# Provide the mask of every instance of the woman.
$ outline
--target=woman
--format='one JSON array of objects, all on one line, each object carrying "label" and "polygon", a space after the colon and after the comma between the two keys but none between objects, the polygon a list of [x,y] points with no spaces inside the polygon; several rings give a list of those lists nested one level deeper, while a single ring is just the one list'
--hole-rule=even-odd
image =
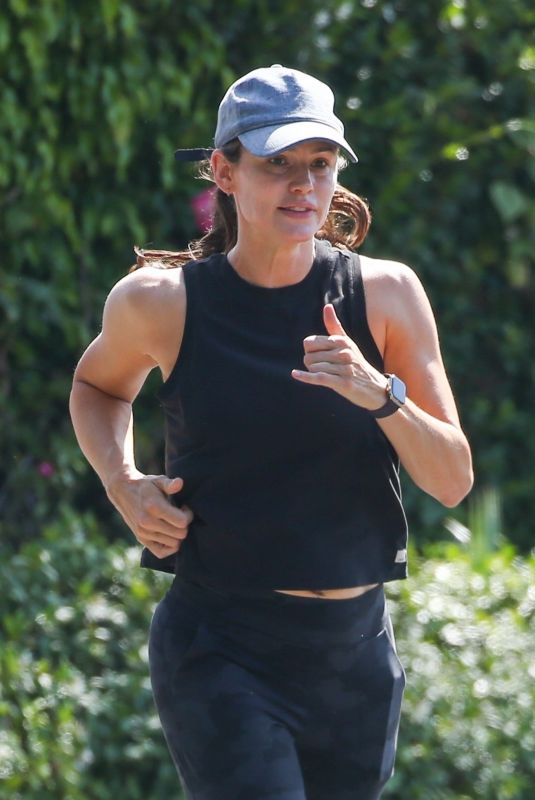
[{"label": "woman", "polygon": [[[144,547],[143,564],[177,573],[171,588],[154,613],[150,643],[151,679],[164,732],[188,798],[199,800],[370,800],[378,798],[393,769],[404,675],[397,658],[382,584],[407,576],[406,525],[399,491],[399,459],[416,484],[447,506],[457,505],[472,485],[471,458],[442,362],[432,310],[416,275],[404,264],[356,256],[346,248],[362,241],[370,221],[365,204],[336,184],[342,155],[357,160],[334,113],[332,91],[311,76],[278,66],[252,71],[230,87],[220,106],[210,169],[218,191],[213,230],[185,254],[139,254],[143,266],[116,284],[105,304],[102,332],[83,355],[76,371],[70,407],[81,448],[101,478],[110,499]],[[149,372],[158,365],[165,382],[160,394],[166,421],[166,476],[143,475],[134,462],[131,407]],[[178,158],[201,158],[207,151],[179,151]]]}]

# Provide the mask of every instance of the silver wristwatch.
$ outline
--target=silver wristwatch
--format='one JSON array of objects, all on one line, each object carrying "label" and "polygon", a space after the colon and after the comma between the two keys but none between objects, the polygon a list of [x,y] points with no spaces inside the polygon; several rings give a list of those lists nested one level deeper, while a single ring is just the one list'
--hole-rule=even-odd
[{"label": "silver wristwatch", "polygon": [[404,405],[406,400],[406,387],[404,382],[394,374],[386,374],[387,381],[386,394],[387,399],[384,405],[377,409],[369,411],[375,419],[383,418],[391,415]]}]

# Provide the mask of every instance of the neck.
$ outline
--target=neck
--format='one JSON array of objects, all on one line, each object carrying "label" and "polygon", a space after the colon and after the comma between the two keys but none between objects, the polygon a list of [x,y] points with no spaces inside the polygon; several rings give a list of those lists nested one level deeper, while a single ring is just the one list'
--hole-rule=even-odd
[{"label": "neck", "polygon": [[264,241],[260,243],[246,241],[238,236],[238,240],[236,244],[227,255],[228,260],[239,276],[250,283],[268,288],[277,288],[298,283],[306,277],[313,263],[315,246],[313,239],[302,242],[268,244]]}]

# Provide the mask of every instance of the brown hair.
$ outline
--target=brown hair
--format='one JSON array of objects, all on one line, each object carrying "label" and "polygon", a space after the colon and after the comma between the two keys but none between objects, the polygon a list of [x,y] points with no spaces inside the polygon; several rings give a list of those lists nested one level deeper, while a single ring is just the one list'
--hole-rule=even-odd
[{"label": "brown hair", "polygon": [[[211,228],[202,238],[190,242],[187,249],[179,251],[155,250],[146,250],[135,246],[136,262],[131,268],[130,272],[147,265],[163,268],[170,268],[181,266],[190,261],[204,258],[215,253],[228,253],[237,241],[237,218],[233,199],[217,188],[215,192],[214,212]],[[328,240],[334,246],[352,250],[356,249],[364,240],[371,224],[371,213],[366,201],[341,185],[337,184],[325,224],[316,234],[316,238]],[[235,163],[239,162],[242,146],[237,138],[221,149],[228,161]],[[210,162],[205,160],[200,167],[199,176],[213,181]],[[340,167],[345,165],[344,159],[340,156]]]}]

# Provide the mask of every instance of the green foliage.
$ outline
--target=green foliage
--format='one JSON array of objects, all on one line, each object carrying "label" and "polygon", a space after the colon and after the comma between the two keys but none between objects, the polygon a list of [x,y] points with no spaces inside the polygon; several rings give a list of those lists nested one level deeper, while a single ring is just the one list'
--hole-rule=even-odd
[{"label": "green foliage", "polygon": [[[58,523],[47,527],[41,541],[26,544],[17,554],[4,547],[0,553],[0,640],[0,797],[12,800],[108,800],[119,795],[130,800],[180,798],[177,779],[160,730],[149,688],[146,643],[152,609],[169,584],[169,579],[138,568],[139,549],[104,543],[90,515],[82,519],[62,510]],[[511,548],[488,554],[474,570],[470,553],[451,545],[425,562],[413,558],[413,578],[389,585],[387,591],[396,630],[398,650],[408,676],[396,772],[385,796],[399,800],[531,800],[535,774],[532,711],[535,700],[535,561],[516,558]]]},{"label": "green foliage", "polygon": [[[346,183],[369,198],[376,218],[364,252],[409,262],[423,278],[437,313],[447,365],[474,451],[478,481],[500,489],[507,534],[526,549],[532,544],[524,521],[534,516],[535,439],[531,409],[535,378],[532,340],[534,176],[533,49],[527,38],[535,20],[530,0],[489,3],[478,0],[387,1],[295,0],[174,3],[170,0],[81,2],[7,0],[0,12],[0,58],[2,114],[0,118],[0,234],[3,244],[0,289],[0,410],[3,422],[0,503],[5,535],[15,542],[34,538],[36,525],[54,518],[59,503],[95,511],[108,532],[121,530],[74,444],[65,408],[71,373],[81,350],[97,332],[104,295],[131,263],[131,245],[181,246],[196,233],[188,200],[200,189],[188,168],[173,164],[174,147],[211,143],[218,99],[232,78],[256,66],[279,62],[311,71],[335,86],[339,110],[362,161],[343,176]],[[138,407],[140,467],[153,472],[161,471],[161,422],[147,394]],[[405,493],[410,517],[426,538],[442,537],[444,511],[409,485]]]},{"label": "green foliage", "polygon": [[58,523],[44,530],[43,541],[28,544],[16,555],[3,552],[0,578],[3,589],[1,601],[2,637],[7,643],[0,653],[0,753],[0,797],[15,800],[101,800],[118,796],[139,800],[149,797],[177,797],[175,773],[161,734],[149,687],[146,642],[152,606],[166,586],[156,575],[138,569],[139,548],[109,547],[99,535],[92,518],[77,519],[64,510]]},{"label": "green foliage", "polygon": [[[535,17],[530,1],[436,0],[418,4],[403,0],[275,0],[174,3],[170,0],[81,2],[6,0],[0,11],[0,239],[0,414],[2,419],[0,595],[0,797],[16,800],[95,800],[181,796],[149,694],[145,642],[152,608],[168,580],[137,569],[138,551],[108,540],[124,530],[75,444],[66,410],[70,377],[80,351],[97,332],[104,296],[131,263],[131,245],[181,246],[196,233],[189,202],[200,187],[189,170],[173,163],[173,149],[211,143],[218,99],[233,78],[256,66],[280,62],[310,71],[334,86],[347,133],[362,160],[343,175],[344,182],[370,200],[375,223],[363,252],[409,262],[421,276],[437,314],[446,363],[473,448],[479,485],[497,487],[502,501],[502,520],[492,493],[457,512],[448,529],[472,534],[466,550],[438,545],[409,582],[390,587],[400,653],[408,678],[397,771],[386,795],[397,800],[530,800],[533,793],[534,562],[502,546],[501,530],[526,551],[533,545],[528,521],[534,517],[535,435],[532,407],[535,386],[533,257],[534,49],[529,40]],[[159,381],[154,375],[137,407],[140,468],[161,471],[161,423],[150,396]],[[407,485],[406,504],[418,541],[443,538],[446,511]]]},{"label": "green foliage", "polygon": [[443,549],[442,558],[420,563],[415,577],[406,583],[396,583],[388,590],[400,657],[405,667],[408,680],[401,726],[396,774],[384,798],[422,800],[529,800],[534,790],[533,755],[535,748],[533,716],[535,665],[533,661],[535,638],[535,562],[518,559],[510,548],[488,556],[477,571],[472,568],[470,556],[453,545]]}]

